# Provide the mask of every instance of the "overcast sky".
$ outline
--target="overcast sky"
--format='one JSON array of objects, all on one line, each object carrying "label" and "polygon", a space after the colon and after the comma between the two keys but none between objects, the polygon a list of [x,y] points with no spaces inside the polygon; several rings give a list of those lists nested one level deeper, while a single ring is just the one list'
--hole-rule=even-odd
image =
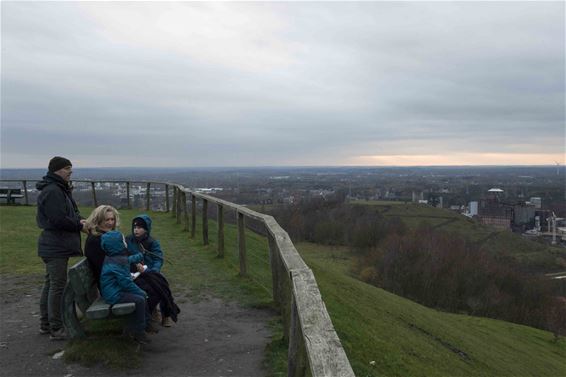
[{"label": "overcast sky", "polygon": [[62,155],[71,159],[76,167],[121,166],[404,165],[535,164],[565,163],[565,2],[465,2],[263,3],[1,2],[2,65],[1,70],[1,168],[44,167],[51,156]]}]

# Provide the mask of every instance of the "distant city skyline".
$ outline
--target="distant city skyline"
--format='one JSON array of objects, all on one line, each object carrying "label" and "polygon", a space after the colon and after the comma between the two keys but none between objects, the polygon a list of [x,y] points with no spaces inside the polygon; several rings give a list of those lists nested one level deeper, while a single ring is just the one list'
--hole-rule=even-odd
[{"label": "distant city skyline", "polygon": [[231,2],[2,2],[2,26],[0,168],[43,168],[55,154],[70,158],[75,167],[362,166],[564,165],[566,161],[565,108],[565,2],[454,2]]}]

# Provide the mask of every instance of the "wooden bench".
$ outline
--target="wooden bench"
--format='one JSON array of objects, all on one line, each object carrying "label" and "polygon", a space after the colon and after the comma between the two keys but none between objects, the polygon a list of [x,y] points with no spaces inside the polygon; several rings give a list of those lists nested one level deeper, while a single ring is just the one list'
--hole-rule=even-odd
[{"label": "wooden bench", "polygon": [[16,204],[16,199],[21,199],[19,198],[25,197],[24,196],[21,189],[9,188],[0,188],[0,199],[6,199],[6,203],[9,204]]},{"label": "wooden bench", "polygon": [[65,288],[63,302],[63,321],[68,333],[71,338],[85,338],[86,335],[77,314],[77,307],[83,313],[87,319],[95,320],[127,315],[135,311],[135,303],[122,303],[110,305],[105,302],[99,294],[96,282],[87,260],[83,259],[69,269],[68,274],[67,284]]}]

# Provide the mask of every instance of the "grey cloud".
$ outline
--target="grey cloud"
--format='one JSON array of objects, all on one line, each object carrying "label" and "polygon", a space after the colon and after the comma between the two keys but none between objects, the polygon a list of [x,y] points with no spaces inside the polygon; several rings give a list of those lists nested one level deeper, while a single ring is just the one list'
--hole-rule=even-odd
[{"label": "grey cloud", "polygon": [[[116,39],[89,15],[89,7],[113,7],[99,2],[82,8],[75,3],[2,3],[2,157],[31,146],[27,134],[41,135],[45,154],[57,147],[91,155],[115,151],[117,165],[144,150],[155,151],[163,163],[197,165],[262,165],[323,163],[336,164],[355,155],[453,152],[564,153],[564,3],[395,3],[377,2],[373,3],[302,3],[232,4],[220,5],[229,10],[267,12],[281,19],[281,27],[255,44],[267,43],[269,37],[290,48],[288,63],[251,72],[229,61],[209,62],[167,47],[144,47]],[[221,40],[214,42],[217,50],[223,49]],[[150,156],[140,162],[152,165]],[[197,5],[205,12],[207,5]]]}]

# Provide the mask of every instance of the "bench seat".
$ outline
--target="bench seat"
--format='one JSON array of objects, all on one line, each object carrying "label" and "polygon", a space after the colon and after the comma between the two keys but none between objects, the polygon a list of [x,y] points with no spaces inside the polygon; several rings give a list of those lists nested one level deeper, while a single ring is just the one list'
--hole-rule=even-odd
[{"label": "bench seat", "polygon": [[63,297],[63,322],[69,334],[72,338],[85,338],[86,334],[77,315],[77,307],[85,315],[86,319],[93,320],[98,320],[127,315],[135,311],[135,303],[131,302],[112,305],[108,304],[100,297],[94,277],[87,260],[83,259],[69,269],[67,283]]},{"label": "bench seat", "polygon": [[135,312],[135,303],[131,302],[127,303],[120,303],[113,305],[108,304],[102,298],[98,298],[97,300],[90,305],[86,312],[86,318],[95,320],[107,318],[111,314],[115,316],[120,316],[129,314]]}]

